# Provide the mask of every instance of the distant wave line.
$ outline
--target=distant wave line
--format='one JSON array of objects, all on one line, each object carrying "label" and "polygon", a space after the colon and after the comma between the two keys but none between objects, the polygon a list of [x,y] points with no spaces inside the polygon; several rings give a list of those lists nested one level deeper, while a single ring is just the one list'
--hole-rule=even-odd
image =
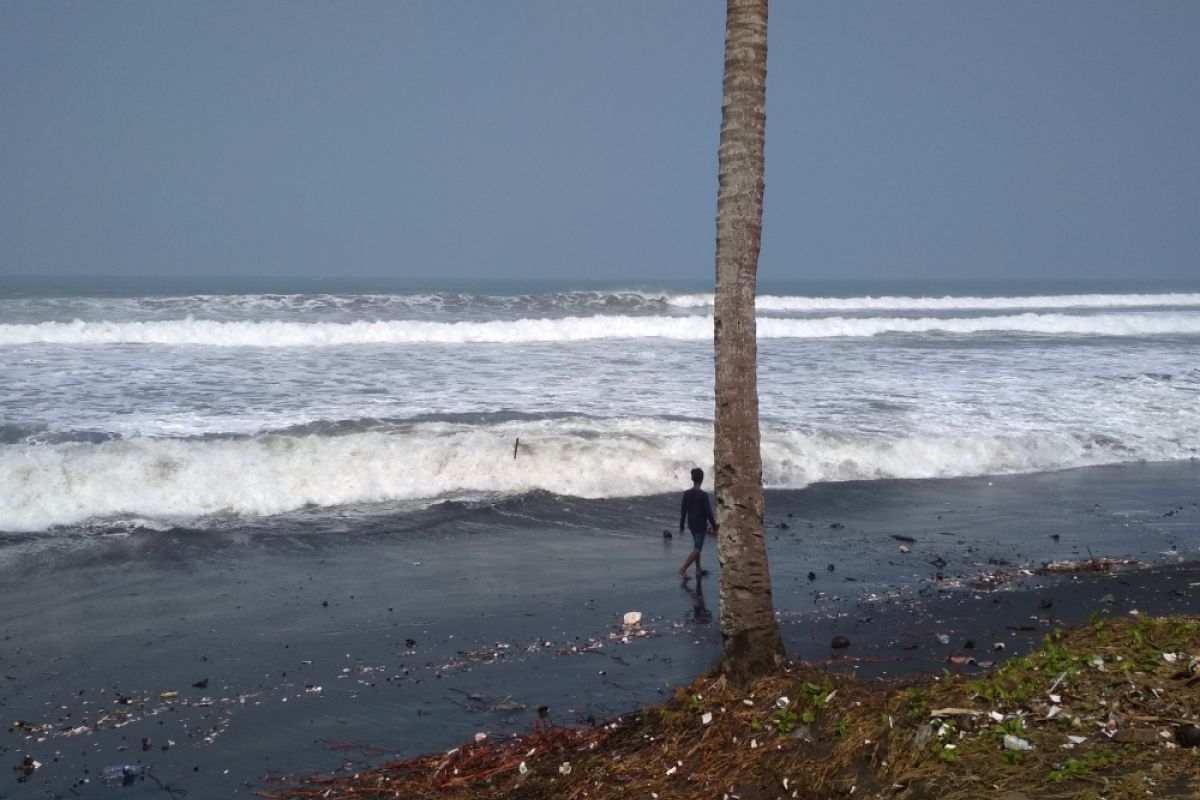
[{"label": "distant wave line", "polygon": [[[761,295],[756,299],[757,309],[764,311],[824,312],[834,311],[911,310],[996,310],[1094,308],[1134,308],[1191,307],[1200,306],[1200,293],[1165,293],[1161,294],[1087,294],[1016,296],[1010,297],[956,296],[927,297],[905,296],[871,296],[844,298],[797,296]],[[665,295],[666,304],[683,308],[703,308],[712,306],[714,296],[710,294]]]}]

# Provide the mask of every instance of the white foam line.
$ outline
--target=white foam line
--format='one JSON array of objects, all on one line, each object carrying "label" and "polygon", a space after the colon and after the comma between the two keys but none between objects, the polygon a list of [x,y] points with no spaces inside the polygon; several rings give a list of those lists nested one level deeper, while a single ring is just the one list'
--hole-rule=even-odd
[{"label": "white foam line", "polygon": [[[1010,297],[954,296],[930,297],[898,296],[835,298],[796,296],[761,295],[756,300],[757,309],[768,311],[825,312],[837,311],[920,310],[1034,310],[1079,308],[1188,307],[1200,306],[1200,293],[1163,293],[1159,294],[1089,294],[1014,296]],[[703,308],[713,306],[713,294],[692,294],[688,295],[666,295],[663,299],[670,305],[686,308]]]},{"label": "white foam line", "polygon": [[[85,322],[0,325],[0,346],[35,344],[86,345],[134,344],[227,347],[311,347],[374,344],[573,342],[595,340],[657,338],[690,341],[708,340],[712,335],[712,317],[600,316],[479,322],[384,321],[343,323],[229,322],[190,319],[156,322]],[[762,318],[757,325],[760,339],[795,338],[867,337],[891,333],[964,333],[1001,332],[1061,335],[1126,336],[1200,334],[1200,312],[1160,312],[1086,315],[1026,314],[960,318],[846,317],[837,316],[807,319]]]}]

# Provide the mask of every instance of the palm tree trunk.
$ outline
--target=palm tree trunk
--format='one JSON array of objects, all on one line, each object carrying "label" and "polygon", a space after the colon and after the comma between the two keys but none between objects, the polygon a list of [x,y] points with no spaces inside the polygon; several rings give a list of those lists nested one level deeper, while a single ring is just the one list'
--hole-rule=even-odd
[{"label": "palm tree trunk", "polygon": [[762,211],[767,25],[767,0],[728,0],[722,122],[720,139],[715,311],[715,488],[719,528],[718,554],[721,567],[720,622],[723,639],[723,672],[734,680],[744,680],[774,670],[785,654],[774,615],[763,527],[763,500],[756,367],[757,356],[755,306],[757,260],[760,247]]}]

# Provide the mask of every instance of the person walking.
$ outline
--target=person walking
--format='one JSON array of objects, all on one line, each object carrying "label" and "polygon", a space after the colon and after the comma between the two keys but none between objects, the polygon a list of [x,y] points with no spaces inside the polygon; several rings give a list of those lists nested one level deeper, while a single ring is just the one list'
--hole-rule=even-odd
[{"label": "person walking", "polygon": [[700,488],[704,478],[704,471],[698,467],[691,470],[692,488],[683,493],[679,530],[681,536],[686,525],[692,534],[694,547],[679,570],[679,574],[686,580],[688,567],[694,564],[697,578],[708,573],[701,568],[700,557],[706,535],[710,529],[715,535],[718,527],[714,516],[709,495]]}]

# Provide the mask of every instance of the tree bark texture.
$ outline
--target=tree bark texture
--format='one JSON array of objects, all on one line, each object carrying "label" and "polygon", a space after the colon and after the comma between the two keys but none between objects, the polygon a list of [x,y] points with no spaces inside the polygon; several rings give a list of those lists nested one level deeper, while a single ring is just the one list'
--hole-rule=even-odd
[{"label": "tree bark texture", "polygon": [[774,614],[763,526],[763,499],[756,366],[757,352],[755,306],[757,261],[760,247],[763,194],[767,25],[767,0],[728,0],[717,213],[716,284],[714,315],[716,401],[714,431],[716,515],[719,525],[718,554],[721,567],[720,622],[723,640],[722,669],[729,678],[740,681],[773,671],[784,657],[782,640]]}]

